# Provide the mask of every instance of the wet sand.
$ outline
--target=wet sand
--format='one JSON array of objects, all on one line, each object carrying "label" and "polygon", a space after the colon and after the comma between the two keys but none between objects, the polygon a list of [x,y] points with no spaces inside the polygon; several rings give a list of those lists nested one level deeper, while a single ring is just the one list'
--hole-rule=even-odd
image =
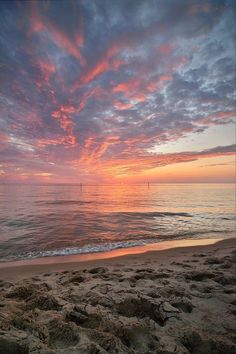
[{"label": "wet sand", "polygon": [[[61,256],[47,257],[29,259],[7,262],[0,262],[0,279],[15,280],[29,276],[46,272],[53,272],[57,271],[81,269],[88,267],[91,265],[96,266],[107,264],[109,265],[116,261],[116,258],[122,258],[122,262],[128,263],[132,264],[134,255],[136,255],[140,259],[145,253],[154,254],[155,251],[161,251],[170,250],[170,255],[173,256],[176,254],[176,248],[180,249],[184,248],[186,252],[192,250],[190,248],[194,246],[195,251],[197,246],[205,246],[212,245],[223,239],[210,238],[205,239],[191,239],[185,240],[165,241],[163,242],[128,248],[123,248],[105,252]],[[158,257],[165,257],[169,255],[164,252],[157,252]]]},{"label": "wet sand", "polygon": [[230,354],[236,353],[236,239],[229,239],[209,245],[175,248],[128,255],[112,258],[88,260],[79,262],[71,261],[54,263],[24,263],[16,265],[0,265],[0,353],[8,354],[17,353],[51,354],[58,353],[65,354],[76,353],[80,354],[129,353],[192,354]]}]

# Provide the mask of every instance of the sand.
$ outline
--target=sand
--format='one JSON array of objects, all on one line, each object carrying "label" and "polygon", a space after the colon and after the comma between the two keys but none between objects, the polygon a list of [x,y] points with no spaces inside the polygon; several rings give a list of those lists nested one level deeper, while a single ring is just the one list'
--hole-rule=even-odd
[{"label": "sand", "polygon": [[0,274],[0,354],[26,353],[43,354],[66,353],[91,354],[122,353],[197,354],[236,354],[236,244],[234,238],[206,246],[186,247],[130,255],[116,258],[76,263],[32,264],[17,266],[1,265]]}]

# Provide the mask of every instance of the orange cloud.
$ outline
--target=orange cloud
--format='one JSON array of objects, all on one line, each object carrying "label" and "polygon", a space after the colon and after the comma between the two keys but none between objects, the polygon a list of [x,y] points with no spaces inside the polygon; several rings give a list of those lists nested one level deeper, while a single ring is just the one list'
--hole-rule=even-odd
[{"label": "orange cloud", "polygon": [[43,30],[44,26],[43,22],[41,20],[40,15],[38,10],[36,1],[32,1],[30,4],[31,12],[31,28],[33,32],[41,32],[39,31]]},{"label": "orange cloud", "polygon": [[102,88],[98,87],[94,87],[94,88],[81,94],[80,99],[80,101],[78,107],[74,110],[78,113],[82,111],[85,107],[88,101],[91,97],[101,98],[105,96],[106,94],[106,93]]},{"label": "orange cloud", "polygon": [[80,13],[79,15],[78,26],[78,30],[75,36],[75,39],[77,46],[82,47],[84,44],[83,26],[83,19]]},{"label": "orange cloud", "polygon": [[95,79],[95,78],[103,73],[108,70],[109,70],[109,62],[105,59],[102,60],[96,63],[96,65],[88,71],[87,72],[86,74],[82,75],[81,80],[80,80],[82,84],[86,84],[90,82]]},{"label": "orange cloud", "polygon": [[2,169],[2,165],[0,165],[0,176],[4,176],[6,174],[4,170]]},{"label": "orange cloud", "polygon": [[83,46],[84,42],[84,38],[82,33],[80,32],[76,34],[76,38],[75,39],[76,43],[79,47]]},{"label": "orange cloud", "polygon": [[36,33],[40,32],[44,30],[47,31],[56,45],[71,55],[78,59],[83,67],[86,63],[85,60],[82,55],[79,49],[73,41],[55,25],[43,18],[38,9],[36,1],[32,1],[30,2],[31,8],[31,28],[33,33],[36,32]]},{"label": "orange cloud", "polygon": [[195,15],[202,12],[204,13],[208,13],[211,9],[211,5],[206,3],[200,3],[196,4],[190,4],[189,8],[188,9],[188,14],[193,16],[194,15]]},{"label": "orange cloud", "polygon": [[45,146],[52,145],[61,145],[62,143],[62,139],[60,138],[48,139],[50,138],[46,138],[42,139],[38,139],[36,143],[36,146],[39,148],[44,148]]},{"label": "orange cloud", "polygon": [[235,118],[236,116],[236,112],[235,110],[233,111],[223,111],[217,112],[214,114],[209,115],[197,121],[197,124],[201,124],[212,125],[223,123],[222,124],[225,122],[226,123],[231,119]]},{"label": "orange cloud", "polygon": [[154,92],[158,89],[162,89],[166,82],[171,81],[173,78],[173,76],[169,74],[165,74],[167,75],[161,75],[158,80],[154,80],[149,82],[147,86],[147,90],[150,92]]},{"label": "orange cloud", "polygon": [[136,94],[131,95],[131,99],[135,101],[137,102],[135,103],[142,102],[146,101],[147,97],[144,93],[141,92]]},{"label": "orange cloud", "polygon": [[162,53],[163,54],[168,54],[174,50],[175,46],[172,44],[167,44],[169,43],[165,44],[164,44],[158,47],[158,51]]},{"label": "orange cloud", "polygon": [[81,166],[85,164],[90,173],[95,173],[110,181],[113,178],[122,178],[131,177],[135,175],[141,175],[147,173],[150,175],[156,168],[175,164],[191,162],[204,158],[214,158],[222,156],[230,156],[235,154],[235,146],[218,147],[198,152],[188,152],[164,154],[146,154],[144,155],[137,150],[136,153],[132,150],[132,155],[129,155],[125,158],[121,158],[103,159],[101,158],[107,150],[110,145],[117,144],[119,141],[119,137],[114,136],[109,138],[98,145],[92,137],[87,140],[87,145],[88,151],[84,150],[83,156],[79,160],[71,162],[75,165]]},{"label": "orange cloud", "polygon": [[[146,101],[148,97],[147,98],[148,94],[162,88],[165,84],[167,82],[173,79],[173,76],[170,74],[164,74],[166,75],[162,75],[157,79],[155,79],[147,81],[141,79],[133,78],[126,82],[119,83],[119,84],[114,87],[113,88],[113,92],[116,93],[123,93],[126,99],[129,99],[133,101],[136,101],[136,103]],[[127,107],[131,107],[133,104],[128,102]],[[119,103],[116,102],[115,106],[118,106],[118,110],[119,108]],[[122,108],[122,104],[120,105],[121,109],[125,109],[127,108]]]},{"label": "orange cloud", "polygon": [[59,110],[60,111],[55,111],[51,113],[51,116],[59,121],[59,123],[62,129],[63,129],[67,132],[70,132],[72,128],[72,122],[70,118],[65,114],[63,114],[63,111]]},{"label": "orange cloud", "polygon": [[32,174],[35,176],[44,177],[49,177],[53,175],[52,173],[44,172],[38,172],[40,173],[36,173]]},{"label": "orange cloud", "polygon": [[113,92],[117,93],[118,92],[126,93],[130,94],[129,93],[135,90],[140,86],[141,82],[139,79],[133,78],[126,82],[123,82],[117,85],[113,88]]},{"label": "orange cloud", "polygon": [[75,137],[72,135],[68,135],[63,137],[49,138],[39,139],[36,141],[36,145],[39,149],[43,148],[47,146],[55,146],[62,145],[66,147],[72,147],[77,145],[77,141]]},{"label": "orange cloud", "polygon": [[86,63],[85,60],[82,55],[80,51],[73,41],[70,40],[59,28],[54,25],[48,23],[46,27],[49,32],[51,35],[54,42],[61,48],[67,52],[71,55],[78,59],[83,67]]},{"label": "orange cloud", "polygon": [[94,142],[94,138],[92,137],[88,137],[90,138],[86,139],[84,146],[84,147],[87,151]]},{"label": "orange cloud", "polygon": [[52,112],[51,115],[54,119],[58,120],[61,127],[67,134],[67,135],[60,140],[59,139],[59,144],[63,144],[63,145],[71,147],[76,145],[77,144],[77,140],[75,136],[73,134],[73,124],[74,126],[72,119],[70,118],[70,114],[75,112],[77,110],[71,105],[61,105],[60,109],[57,111]]},{"label": "orange cloud", "polygon": [[40,59],[38,62],[39,67],[44,79],[44,81],[48,82],[52,74],[54,74],[56,71],[56,66],[51,62],[44,60]]},{"label": "orange cloud", "polygon": [[114,105],[117,110],[123,110],[128,109],[134,106],[133,105],[132,103],[126,103],[119,101],[115,101]]},{"label": "orange cloud", "polygon": [[77,145],[77,140],[75,136],[73,135],[69,135],[65,136],[62,140],[63,144],[67,147],[73,147]]},{"label": "orange cloud", "polygon": [[110,60],[110,58],[105,55],[106,56],[99,61],[89,70],[81,77],[80,82],[82,84],[86,84],[90,82],[96,78],[100,75],[107,71],[112,70],[118,70],[119,67],[124,64],[124,61],[118,60],[112,59],[114,60]]},{"label": "orange cloud", "polygon": [[74,84],[73,90],[75,90],[84,85],[89,83],[95,79],[102,74],[110,70],[118,70],[121,66],[125,64],[125,61],[118,58],[115,58],[115,56],[119,51],[121,47],[118,43],[114,43],[106,50],[98,61],[91,67],[86,70],[82,75],[79,80],[79,81]]},{"label": "orange cloud", "polygon": [[75,111],[75,110],[74,106],[70,105],[61,105],[60,110],[62,113],[74,113]]},{"label": "orange cloud", "polygon": [[189,62],[189,60],[186,56],[182,56],[177,58],[172,62],[171,63],[168,67],[168,69],[167,67],[168,72],[173,72],[179,68],[185,65]]},{"label": "orange cloud", "polygon": [[6,148],[7,144],[9,141],[9,137],[4,134],[0,132],[0,150],[4,150]]},{"label": "orange cloud", "polygon": [[100,142],[96,141],[95,137],[90,137],[85,141],[83,149],[81,153],[80,159],[76,162],[79,163],[86,164],[88,167],[95,166],[110,146],[118,143],[120,139],[119,136],[109,136],[104,140]]}]

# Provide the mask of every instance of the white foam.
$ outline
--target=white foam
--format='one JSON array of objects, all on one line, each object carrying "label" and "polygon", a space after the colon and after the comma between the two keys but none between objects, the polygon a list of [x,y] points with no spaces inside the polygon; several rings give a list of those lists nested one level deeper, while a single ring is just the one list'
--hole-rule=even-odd
[{"label": "white foam", "polygon": [[[156,240],[137,240],[139,241],[134,241],[118,242],[108,243],[101,245],[89,245],[82,247],[69,247],[61,249],[50,250],[35,252],[29,252],[22,254],[17,255],[16,259],[31,259],[45,257],[61,256],[81,254],[104,252],[110,251],[122,248],[127,248],[145,245],[145,244],[150,243],[159,242]],[[5,259],[5,260],[10,261],[8,260],[13,260],[13,257]]]}]

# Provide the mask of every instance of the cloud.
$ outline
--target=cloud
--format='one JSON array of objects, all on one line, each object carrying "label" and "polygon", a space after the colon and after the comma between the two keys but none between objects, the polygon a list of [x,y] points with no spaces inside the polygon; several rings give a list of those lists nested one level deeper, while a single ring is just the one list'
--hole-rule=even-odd
[{"label": "cloud", "polygon": [[166,164],[211,156],[202,146],[200,157],[184,152],[179,155],[152,155],[150,151],[161,151],[161,147],[191,135],[197,136],[214,126],[223,127],[232,122],[235,116],[235,46],[234,5],[229,1],[154,1],[102,1],[93,0],[86,2],[61,0],[59,6],[57,2],[21,2],[19,7],[15,2],[2,1],[0,5],[0,59],[1,77],[0,118],[1,137],[0,148],[5,172],[14,173],[14,167],[29,170],[33,160],[41,161],[35,173],[44,173],[49,161],[54,162],[59,174],[66,177],[60,166],[72,166],[76,160],[76,173],[83,173],[83,167],[98,177],[100,165],[101,172],[142,171]]},{"label": "cloud", "polygon": [[223,156],[230,156],[235,154],[236,149],[236,145],[230,145],[228,146],[221,146],[210,149],[204,150],[197,152],[186,152],[167,154],[149,154],[138,156],[135,158],[123,159],[125,160],[120,159],[114,164],[108,161],[101,163],[100,167],[102,172],[114,175],[116,176],[129,175],[140,173],[143,171],[147,171],[155,168],[175,164],[195,161],[199,159]]},{"label": "cloud", "polygon": [[235,161],[231,161],[231,162],[220,163],[210,164],[206,164],[198,167],[201,167],[199,168],[211,167],[226,166],[231,166],[231,165],[235,166]]},{"label": "cloud", "polygon": [[[79,26],[80,30],[76,35],[76,37],[74,41],[69,38],[53,21],[49,21],[46,16],[42,16],[38,7],[38,2],[34,1],[30,1],[31,13],[31,26],[32,34],[36,33],[40,33],[46,31],[50,37],[54,42],[57,46],[66,51],[68,54],[73,56],[80,61],[81,65],[85,65],[85,61],[81,53],[79,48],[83,43],[83,36],[81,30],[81,25]],[[80,20],[81,23],[81,17]]]}]

